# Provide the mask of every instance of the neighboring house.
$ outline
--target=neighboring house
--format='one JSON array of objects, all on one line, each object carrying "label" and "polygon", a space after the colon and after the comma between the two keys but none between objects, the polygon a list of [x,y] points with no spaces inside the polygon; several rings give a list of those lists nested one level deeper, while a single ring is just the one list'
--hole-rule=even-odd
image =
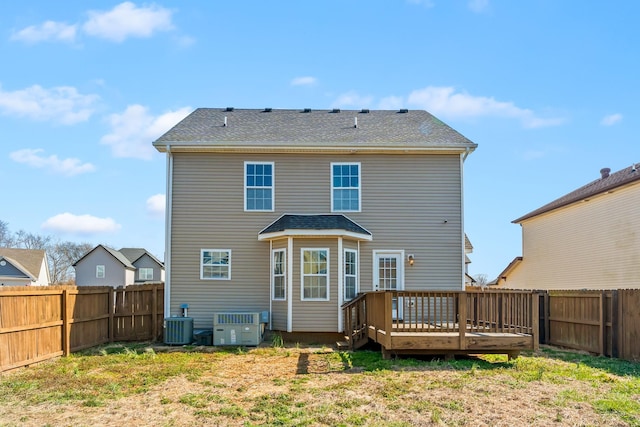
[{"label": "neighboring house", "polygon": [[5,248],[0,248],[0,286],[46,286],[50,284],[50,277],[46,252],[44,250]]},{"label": "neighboring house", "polygon": [[341,305],[361,292],[390,289],[421,290],[463,290],[465,281],[465,245],[463,217],[463,161],[477,145],[425,111],[227,109],[199,108],[154,142],[156,148],[167,155],[167,202],[165,315],[180,315],[180,305],[187,303],[196,328],[211,327],[214,313],[234,311],[270,311],[270,329],[293,332],[340,332],[343,326]]},{"label": "neighboring house", "polygon": [[640,174],[635,165],[611,174],[609,168],[602,169],[600,178],[513,221],[522,226],[522,257],[516,257],[492,283],[500,287],[516,289],[615,289],[639,287],[640,259],[640,217],[638,210],[640,203]]},{"label": "neighboring house", "polygon": [[465,286],[476,286],[476,281],[468,272],[468,265],[472,262],[467,255],[473,252],[473,247],[471,243],[466,234],[465,235]]},{"label": "neighboring house", "polygon": [[76,272],[76,286],[111,286],[115,287],[152,282],[164,282],[164,264],[143,248],[123,248],[119,250],[115,250],[102,245],[98,245],[73,264]]}]

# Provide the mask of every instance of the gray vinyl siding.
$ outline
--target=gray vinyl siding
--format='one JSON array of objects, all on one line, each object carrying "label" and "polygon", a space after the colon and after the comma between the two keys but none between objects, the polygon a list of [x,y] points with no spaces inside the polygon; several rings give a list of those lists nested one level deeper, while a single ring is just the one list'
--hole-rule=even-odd
[{"label": "gray vinyl siding", "polygon": [[[76,286],[112,286],[114,287],[125,286],[133,283],[133,271],[127,269],[117,260],[110,254],[99,248],[89,254],[77,263],[75,267],[76,275]],[[105,274],[104,278],[96,278],[96,265],[105,265]]]},{"label": "gray vinyl siding", "polygon": [[[135,278],[135,282],[145,282],[149,281],[158,282],[162,280],[162,270],[158,263],[151,258],[147,255],[144,255],[141,257],[132,264],[136,267]],[[144,280],[139,278],[139,268],[153,268],[153,279],[149,280]]]},{"label": "gray vinyl siding", "polygon": [[[460,155],[342,155],[173,153],[173,163],[171,262],[171,315],[180,314],[180,304],[189,303],[189,315],[195,317],[195,327],[210,327],[215,311],[268,311],[270,304],[270,243],[258,240],[258,233],[284,213],[301,214],[323,214],[331,212],[331,162],[357,162],[361,163],[362,212],[346,212],[345,215],[372,233],[373,241],[360,243],[360,291],[372,290],[373,250],[401,250],[415,255],[415,266],[405,265],[405,289],[462,289],[464,275]],[[321,327],[324,332],[338,330],[338,253],[337,238],[294,241],[293,260],[293,295],[293,327],[293,331],[314,331]],[[330,300],[326,302],[300,301],[300,249],[302,247],[331,248]],[[274,162],[274,212],[244,212],[244,165],[245,161]],[[200,249],[231,249],[231,280],[200,280]],[[272,328],[281,329],[286,323],[285,302],[272,301]],[[357,243],[344,241],[344,247],[357,247]]]}]

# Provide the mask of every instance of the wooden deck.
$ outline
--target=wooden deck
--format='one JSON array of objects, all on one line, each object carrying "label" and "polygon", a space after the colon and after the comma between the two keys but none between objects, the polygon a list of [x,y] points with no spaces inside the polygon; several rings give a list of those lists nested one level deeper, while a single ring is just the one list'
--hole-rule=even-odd
[{"label": "wooden deck", "polygon": [[363,294],[343,306],[345,323],[344,328],[351,349],[356,350],[370,341],[380,344],[384,355],[388,357],[394,354],[459,354],[502,353],[514,358],[522,350],[536,350],[538,346],[538,299],[536,293],[523,291],[433,292],[379,291]]}]

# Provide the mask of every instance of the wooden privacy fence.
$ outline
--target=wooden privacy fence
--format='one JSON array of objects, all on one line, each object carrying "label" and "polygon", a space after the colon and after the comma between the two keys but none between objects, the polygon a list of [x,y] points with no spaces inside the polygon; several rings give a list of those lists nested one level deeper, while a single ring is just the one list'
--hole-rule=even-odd
[{"label": "wooden privacy fence", "polygon": [[553,291],[539,291],[540,305],[540,342],[628,360],[640,360],[640,292],[640,288],[631,290],[607,290]]},{"label": "wooden privacy fence", "polygon": [[109,342],[159,340],[162,335],[164,296],[164,284],[153,284],[129,286],[125,288],[99,287],[14,287],[0,288],[0,372],[38,362]]}]

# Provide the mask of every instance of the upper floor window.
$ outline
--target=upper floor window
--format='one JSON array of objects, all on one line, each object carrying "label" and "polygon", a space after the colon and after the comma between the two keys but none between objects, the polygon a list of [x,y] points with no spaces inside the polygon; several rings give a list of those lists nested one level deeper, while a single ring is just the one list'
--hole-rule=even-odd
[{"label": "upper floor window", "polygon": [[359,212],[361,209],[361,194],[360,163],[331,163],[331,183],[332,189],[331,208],[333,212],[345,211],[350,212]]},{"label": "upper floor window", "polygon": [[153,280],[153,268],[139,268],[138,271],[138,276],[139,280]]},{"label": "upper floor window", "polygon": [[245,211],[274,211],[273,197],[274,189],[274,163],[270,162],[245,162]]},{"label": "upper floor window", "polygon": [[201,279],[222,280],[230,280],[231,254],[231,250],[211,249],[201,249]]},{"label": "upper floor window", "polygon": [[105,265],[96,265],[96,278],[105,278]]}]

